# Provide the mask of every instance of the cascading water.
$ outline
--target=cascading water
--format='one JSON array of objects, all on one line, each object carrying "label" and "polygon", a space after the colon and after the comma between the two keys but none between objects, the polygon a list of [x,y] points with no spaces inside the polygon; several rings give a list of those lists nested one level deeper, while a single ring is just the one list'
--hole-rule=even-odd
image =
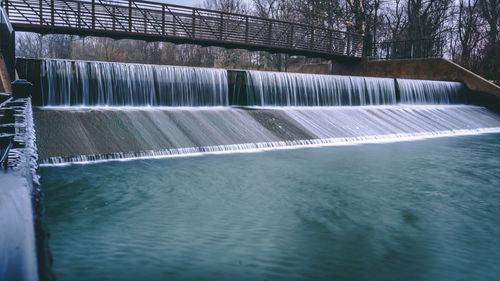
[{"label": "cascading water", "polygon": [[[247,71],[244,91],[231,102],[244,107],[229,107],[227,74],[225,70],[167,66],[71,61],[47,60],[42,62],[42,81],[44,85],[44,104],[57,107],[41,108],[34,111],[39,153],[42,164],[53,164],[133,158],[259,150],[296,147],[395,141],[442,136],[500,132],[500,116],[482,107],[463,105],[465,88],[461,83],[414,80]],[[69,105],[82,105],[78,107],[66,107]]]},{"label": "cascading water", "polygon": [[289,73],[254,71],[247,71],[247,100],[249,106],[333,106],[356,105],[371,105],[396,104],[396,94],[393,79],[385,78],[358,77],[350,76],[322,75]]},{"label": "cascading water", "polygon": [[404,104],[448,104],[465,103],[465,96],[466,88],[462,83],[458,82],[435,81],[404,79],[397,79],[397,81],[400,93],[400,102]]},{"label": "cascading water", "polygon": [[108,106],[223,106],[228,104],[227,71],[222,69],[197,68],[172,66],[160,66],[133,64],[75,61],[53,60],[43,60],[41,65],[43,105],[56,106],[82,105],[87,106],[93,105]]}]

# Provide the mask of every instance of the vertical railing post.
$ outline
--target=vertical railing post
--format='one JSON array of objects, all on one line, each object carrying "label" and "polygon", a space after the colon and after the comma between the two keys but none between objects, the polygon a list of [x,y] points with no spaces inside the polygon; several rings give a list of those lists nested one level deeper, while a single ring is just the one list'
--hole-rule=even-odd
[{"label": "vertical railing post", "polygon": [[115,31],[116,29],[116,20],[115,15],[116,13],[114,5],[112,8],[112,16],[111,14],[112,20],[112,30]]},{"label": "vertical railing post", "polygon": [[223,13],[221,13],[220,16],[219,34],[219,40],[222,40],[223,36],[223,26],[224,22]]},{"label": "vertical railing post", "polygon": [[172,12],[172,23],[173,27],[172,25],[173,30],[173,34],[175,37],[177,33],[176,32],[176,24],[177,26],[176,21],[176,19],[174,14]]},{"label": "vertical railing post", "polygon": [[55,24],[55,9],[54,0],[51,0],[51,25],[54,26]]},{"label": "vertical railing post", "polygon": [[372,35],[368,34],[364,36],[363,37],[363,50],[362,55],[366,57],[370,57],[373,56],[373,48],[372,50],[373,44],[373,39]]},{"label": "vertical railing post", "polygon": [[4,8],[6,12],[7,16],[9,16],[9,0],[4,0],[5,7]]},{"label": "vertical railing post", "polygon": [[81,5],[80,7],[81,3],[79,2],[77,2],[77,27],[80,28],[81,28]]},{"label": "vertical railing post", "polygon": [[95,19],[96,21],[95,16],[95,0],[92,0],[91,4],[92,22],[92,28],[94,31],[95,27]]},{"label": "vertical railing post", "polygon": [[294,25],[292,22],[291,24],[289,38],[289,47],[292,48],[293,48],[294,36]]},{"label": "vertical railing post", "polygon": [[330,29],[328,29],[328,53],[333,53],[333,31]]},{"label": "vertical railing post", "polygon": [[147,34],[147,18],[145,13],[144,15],[144,24],[143,22],[144,28],[144,34]]},{"label": "vertical railing post", "polygon": [[347,48],[346,53],[345,55],[349,56],[351,51],[351,37],[349,33],[346,34]]},{"label": "vertical railing post", "polygon": [[268,30],[268,34],[267,39],[269,45],[271,45],[272,33],[272,22],[273,21],[269,20]]},{"label": "vertical railing post", "polygon": [[310,40],[309,49],[312,50],[314,45],[314,27],[311,26],[310,31],[311,35]]},{"label": "vertical railing post", "polygon": [[165,35],[165,5],[162,5],[162,30],[161,28],[162,32],[162,35]]},{"label": "vertical railing post", "polygon": [[245,18],[245,43],[248,43],[249,41],[249,18],[247,15]]},{"label": "vertical railing post", "polygon": [[128,1],[129,7],[129,32],[132,32],[132,0],[130,0]]},{"label": "vertical railing post", "polygon": [[194,8],[192,11],[192,28],[191,37],[194,38],[195,38],[195,26],[196,22],[195,15],[196,10]]},{"label": "vertical railing post", "polygon": [[39,24],[42,25],[43,23],[43,9],[42,0],[39,0],[39,16],[40,14]]}]

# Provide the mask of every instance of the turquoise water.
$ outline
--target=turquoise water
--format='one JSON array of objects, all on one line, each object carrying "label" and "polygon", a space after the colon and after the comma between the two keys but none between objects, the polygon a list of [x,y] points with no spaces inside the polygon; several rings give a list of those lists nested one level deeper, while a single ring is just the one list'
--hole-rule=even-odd
[{"label": "turquoise water", "polygon": [[274,151],[259,153],[217,155],[41,168],[41,177],[49,229],[51,233],[50,245],[54,259],[53,270],[58,280],[495,280],[500,273],[500,134],[443,138],[411,142]]}]

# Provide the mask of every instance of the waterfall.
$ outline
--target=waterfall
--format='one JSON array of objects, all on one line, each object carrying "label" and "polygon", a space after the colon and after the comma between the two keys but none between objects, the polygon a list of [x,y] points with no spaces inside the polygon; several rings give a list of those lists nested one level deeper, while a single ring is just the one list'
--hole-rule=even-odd
[{"label": "waterfall", "polygon": [[377,78],[348,76],[326,75],[303,74],[276,72],[252,71],[247,71],[247,101],[250,106],[330,106],[357,105],[371,105],[396,104],[396,96],[394,84],[394,80],[389,78]]},{"label": "waterfall", "polygon": [[80,105],[88,106],[92,105],[109,106],[223,106],[228,104],[227,70],[218,69],[169,66],[159,66],[135,64],[55,60],[43,60],[41,64],[41,85],[43,105],[61,106]]},{"label": "waterfall", "polygon": [[228,71],[220,69],[79,61],[43,60],[41,64],[41,82],[43,105],[55,106],[37,108],[34,113],[40,162],[46,164],[108,160],[128,158],[159,157],[241,151],[263,150],[295,147],[350,144],[372,142],[409,140],[432,137],[500,132],[500,117],[486,108],[464,104],[466,88],[462,83],[402,79],[248,71]]},{"label": "waterfall", "polygon": [[458,82],[433,81],[425,80],[401,79],[397,79],[400,93],[400,102],[404,104],[448,104],[465,103],[465,94],[466,88],[462,83]]},{"label": "waterfall", "polygon": [[[41,83],[42,105],[59,106],[81,105],[88,106],[230,106],[229,98],[228,71],[221,69],[98,62],[54,60],[41,60]],[[398,79],[368,77],[304,74],[260,71],[245,71],[243,84],[245,91],[238,92],[235,99],[237,104],[249,106],[349,106],[405,104],[456,104],[465,102],[466,88],[462,83],[421,80]]]}]

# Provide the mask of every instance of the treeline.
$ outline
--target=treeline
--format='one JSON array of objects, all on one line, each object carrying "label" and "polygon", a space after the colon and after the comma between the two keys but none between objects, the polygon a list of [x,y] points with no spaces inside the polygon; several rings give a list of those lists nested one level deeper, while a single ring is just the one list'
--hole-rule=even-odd
[{"label": "treeline", "polygon": [[[378,42],[387,41],[418,40],[433,38],[441,38],[445,44],[445,56],[465,67],[491,80],[500,80],[500,40],[499,36],[500,24],[500,0],[268,0],[205,0],[201,7],[237,13],[252,14],[256,16],[323,26],[329,28],[370,35]],[[301,64],[309,62],[318,62],[322,60],[262,52],[251,52],[243,50],[227,50],[223,48],[186,45],[178,45],[162,42],[150,42],[91,37],[82,38],[68,35],[42,35],[23,33],[17,35],[17,56],[96,60],[214,67],[277,70],[291,70]]]}]

